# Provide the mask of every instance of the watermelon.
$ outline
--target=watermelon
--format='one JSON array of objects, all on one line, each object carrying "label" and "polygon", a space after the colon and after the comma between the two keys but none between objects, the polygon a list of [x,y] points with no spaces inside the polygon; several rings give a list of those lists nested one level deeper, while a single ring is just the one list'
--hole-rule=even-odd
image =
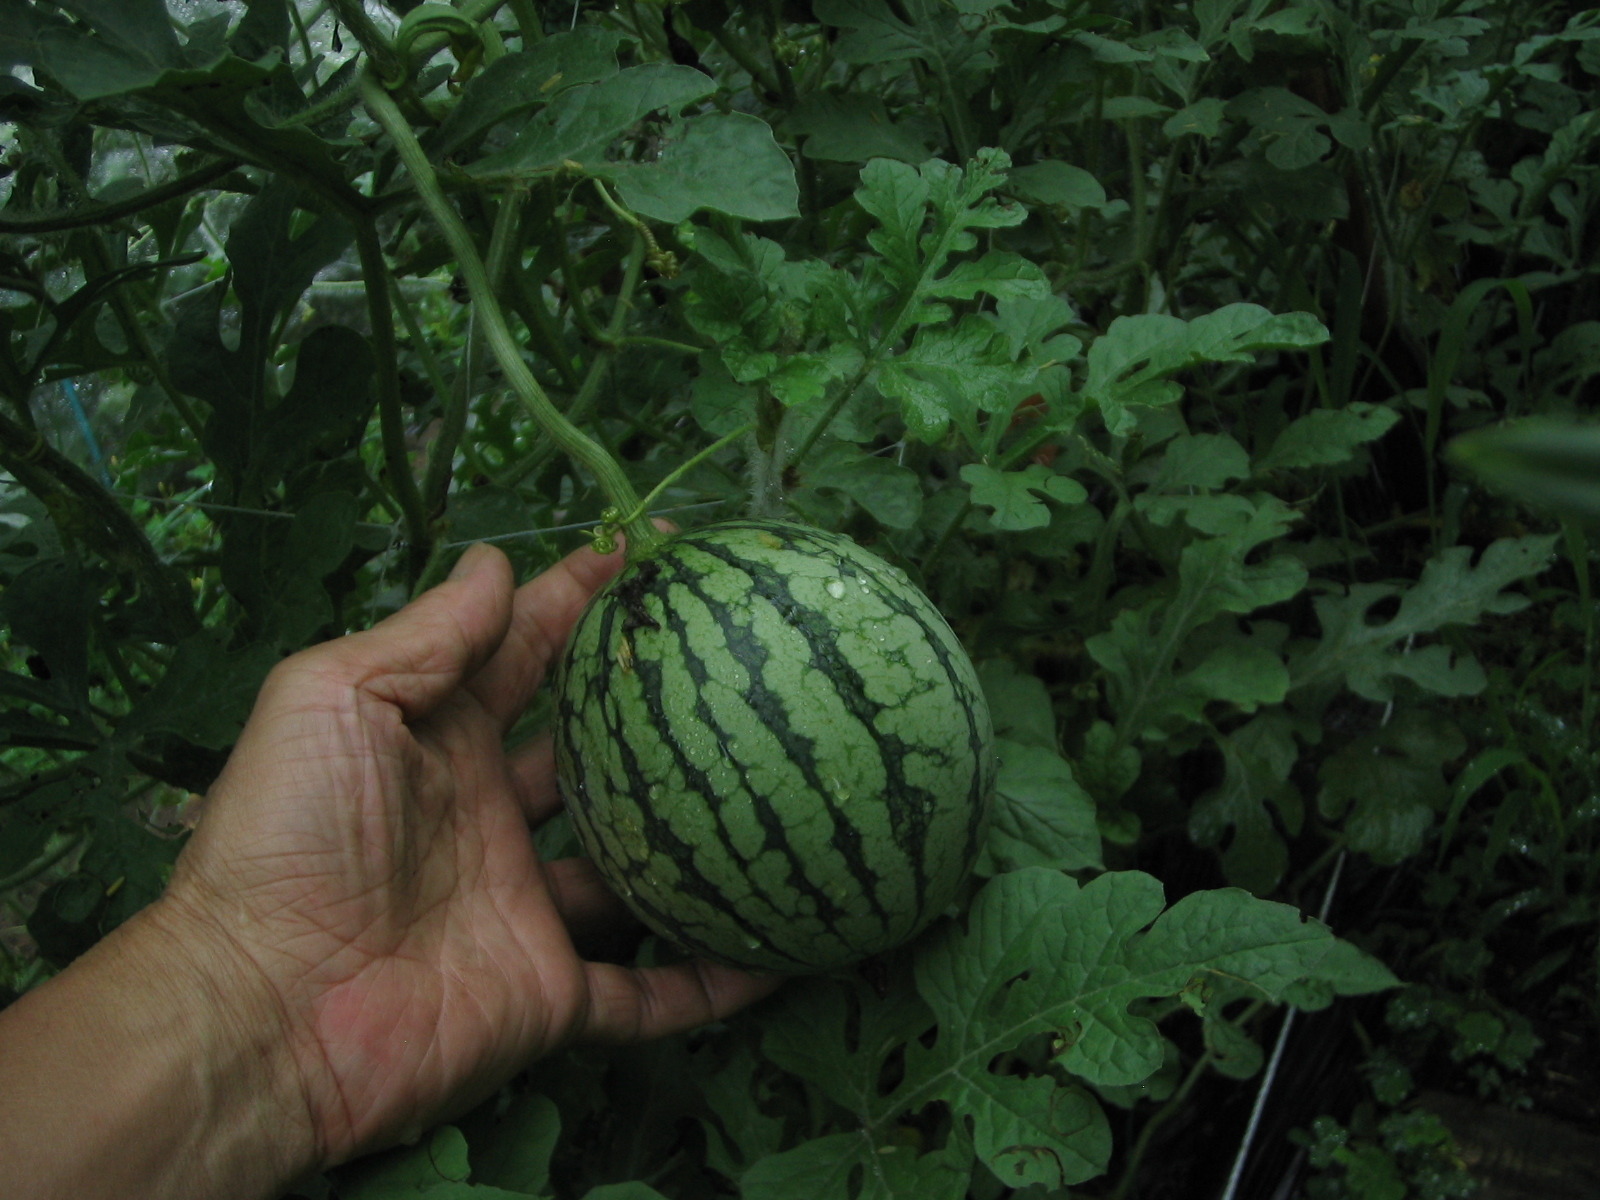
[{"label": "watermelon", "polygon": [[581,843],[609,884],[645,924],[694,954],[733,965],[792,973],[824,971],[865,959],[909,940],[957,899],[982,839],[996,770],[991,719],[969,657],[935,607],[904,575],[848,538],[786,522],[742,519],[674,536],[629,565],[587,607],[570,636],[557,675],[555,733],[558,780]]}]

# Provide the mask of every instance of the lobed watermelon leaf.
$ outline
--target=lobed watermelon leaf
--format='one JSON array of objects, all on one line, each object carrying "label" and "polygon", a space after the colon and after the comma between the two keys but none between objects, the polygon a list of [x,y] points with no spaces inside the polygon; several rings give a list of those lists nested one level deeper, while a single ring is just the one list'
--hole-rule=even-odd
[{"label": "lobed watermelon leaf", "polygon": [[[1056,871],[1028,867],[993,879],[980,891],[963,922],[945,926],[914,962],[918,1002],[899,992],[881,1002],[859,983],[818,980],[794,989],[768,1017],[763,1049],[769,1059],[812,1084],[860,1123],[860,1133],[825,1140],[835,1159],[835,1186],[873,1149],[890,1144],[897,1122],[937,1101],[956,1118],[950,1144],[970,1138],[977,1156],[1007,1185],[1065,1187],[1103,1173],[1112,1150],[1109,1125],[1089,1087],[1114,1089],[1147,1081],[1162,1068],[1166,1042],[1146,1006],[1151,1001],[1178,998],[1211,1025],[1208,1033],[1236,1057],[1250,1058],[1240,1030],[1223,1027],[1223,1008],[1240,997],[1270,1000],[1359,994],[1395,986],[1387,969],[1297,910],[1231,889],[1194,893],[1163,911],[1163,887],[1139,872],[1112,872],[1083,885]],[[761,1183],[760,1195],[786,1196],[774,1183],[803,1162],[821,1168],[822,1146],[765,1157],[741,1178]],[[1071,1077],[1063,1080],[1024,1048],[1040,1036],[1049,1039],[1048,1060]],[[832,1190],[829,1195],[880,1196],[878,1177],[863,1175],[858,1191]],[[903,1077],[886,1094],[882,1086],[886,1064],[903,1061]]]}]

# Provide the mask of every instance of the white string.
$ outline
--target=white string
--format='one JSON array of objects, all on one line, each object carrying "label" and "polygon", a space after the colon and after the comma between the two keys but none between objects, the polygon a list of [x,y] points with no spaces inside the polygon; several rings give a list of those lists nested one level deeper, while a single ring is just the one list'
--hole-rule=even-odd
[{"label": "white string", "polygon": [[[1263,1115],[1267,1098],[1274,1083],[1298,1009],[1290,1007],[1286,1012],[1252,1109],[1246,1129],[1220,1200],[1234,1200],[1246,1163]],[[1335,867],[1323,900],[1319,917],[1325,924],[1344,867],[1347,851],[1341,850],[1336,860]]]},{"label": "white string", "polygon": [[[1291,1007],[1286,1014],[1255,1101],[1245,1133],[1231,1170],[1229,1178],[1219,1200],[1233,1200],[1264,1110],[1266,1098],[1272,1086],[1297,1009]],[[1341,850],[1337,858],[1334,871],[1325,894],[1319,917],[1325,925],[1332,901],[1345,862],[1347,851]],[[1391,696],[1386,705],[1379,723],[1380,730],[1388,725],[1395,711],[1395,699]],[[1402,658],[1411,652],[1415,640],[1415,634],[1407,636],[1401,651]]]}]

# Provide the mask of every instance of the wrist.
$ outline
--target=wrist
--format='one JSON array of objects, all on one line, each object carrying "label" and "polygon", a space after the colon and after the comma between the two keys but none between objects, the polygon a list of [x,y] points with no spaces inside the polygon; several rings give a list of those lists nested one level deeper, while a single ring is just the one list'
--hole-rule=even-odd
[{"label": "wrist", "polygon": [[0,1014],[0,1073],[7,1081],[0,1103],[0,1194],[26,1196],[264,1197],[276,1194],[318,1164],[316,1148],[281,1015],[263,986],[212,931],[163,900],[136,916],[59,975]]}]

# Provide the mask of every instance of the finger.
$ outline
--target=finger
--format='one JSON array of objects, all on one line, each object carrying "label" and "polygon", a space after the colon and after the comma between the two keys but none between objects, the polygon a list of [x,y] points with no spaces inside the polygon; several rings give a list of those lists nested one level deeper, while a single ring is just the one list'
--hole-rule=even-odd
[{"label": "finger", "polygon": [[609,582],[625,566],[623,551],[602,556],[586,545],[571,554],[516,591],[509,631],[501,649],[472,682],[472,690],[486,709],[500,721],[503,729],[509,729],[521,714],[567,640],[568,634],[591,597]]},{"label": "finger", "polygon": [[589,1001],[576,1035],[589,1040],[626,1042],[651,1039],[682,1032],[723,1018],[774,991],[783,981],[783,976],[759,975],[701,960],[663,967],[631,968],[606,963],[585,963]]},{"label": "finger", "polygon": [[563,801],[557,785],[553,734],[547,729],[516,748],[507,758],[516,797],[529,826],[538,827],[561,810]]},{"label": "finger", "polygon": [[547,886],[554,904],[580,954],[587,959],[602,958],[613,961],[625,960],[646,931],[625,904],[607,885],[591,861],[583,858],[566,858],[547,863],[545,869]]},{"label": "finger", "polygon": [[425,716],[493,656],[503,643],[511,618],[514,579],[506,556],[493,547],[478,543],[466,550],[448,579],[370,629],[322,644],[286,660],[283,669],[289,673],[308,671],[342,686],[359,688],[399,708],[407,721]]}]

